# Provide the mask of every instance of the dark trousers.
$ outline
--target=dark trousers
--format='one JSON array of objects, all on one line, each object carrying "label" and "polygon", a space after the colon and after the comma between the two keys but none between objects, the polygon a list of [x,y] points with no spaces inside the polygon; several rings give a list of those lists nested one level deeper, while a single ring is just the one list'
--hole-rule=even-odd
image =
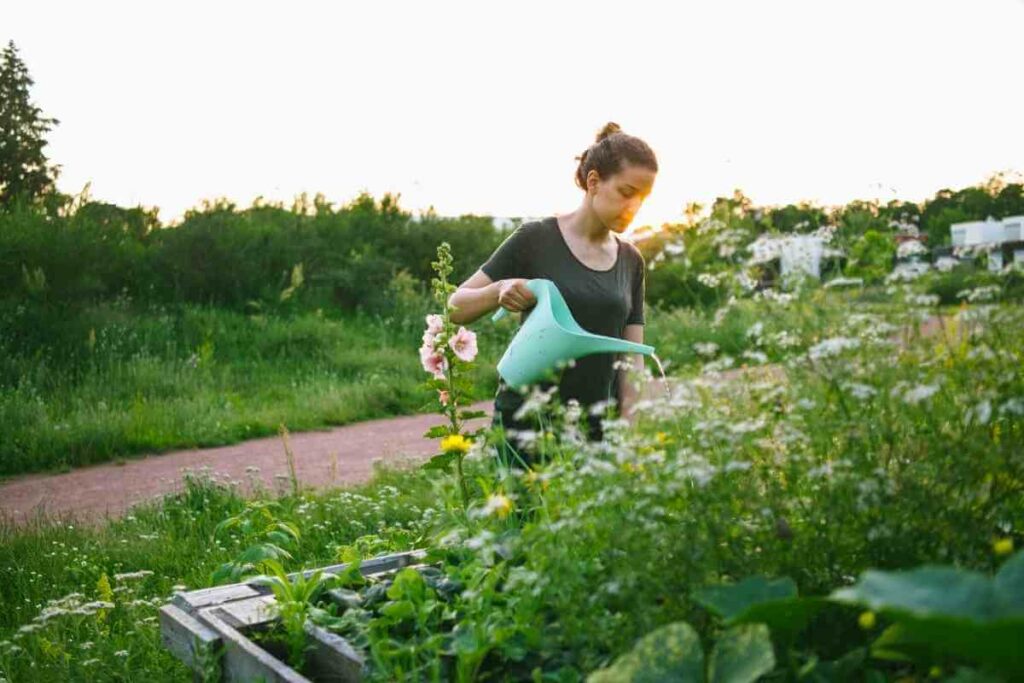
[{"label": "dark trousers", "polygon": [[[540,432],[541,427],[537,415],[526,415],[519,421],[513,416],[526,400],[523,396],[500,381],[496,396],[492,420],[492,427],[502,427],[506,432],[505,437],[498,445],[499,456],[506,465],[513,466],[532,466],[540,461],[540,455],[532,444],[521,443],[514,434],[506,433],[511,430]],[[586,436],[589,441],[600,441],[603,437],[601,422],[602,416],[593,416],[589,414],[589,406],[583,406],[587,424],[587,432]],[[540,384],[540,389],[545,390],[550,389],[550,384]]]}]

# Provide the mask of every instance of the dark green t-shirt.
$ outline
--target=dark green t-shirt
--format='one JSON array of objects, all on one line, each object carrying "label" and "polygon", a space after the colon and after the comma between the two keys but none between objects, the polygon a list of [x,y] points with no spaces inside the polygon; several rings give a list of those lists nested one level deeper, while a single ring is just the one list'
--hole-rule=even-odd
[{"label": "dark green t-shirt", "polygon": [[[580,262],[571,251],[560,230],[554,216],[523,224],[510,235],[480,268],[494,281],[511,278],[544,278],[553,281],[565,300],[574,319],[588,332],[622,339],[625,326],[631,324],[644,324],[644,259],[636,247],[613,234],[618,243],[618,254],[614,265],[606,271],[594,270]],[[584,407],[611,398],[618,400],[613,363],[619,354],[601,353],[577,359],[574,367],[565,369],[560,380],[558,395],[563,402],[575,397]],[[520,396],[502,383],[495,401],[498,408],[509,407]]]}]

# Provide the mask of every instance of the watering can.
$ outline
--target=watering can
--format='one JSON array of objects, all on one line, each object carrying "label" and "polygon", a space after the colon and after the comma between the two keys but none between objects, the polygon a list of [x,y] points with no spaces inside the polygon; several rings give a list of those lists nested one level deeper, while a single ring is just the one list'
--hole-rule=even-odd
[{"label": "watering can", "polygon": [[[628,353],[653,354],[654,347],[585,331],[573,318],[567,304],[554,283],[547,279],[530,279],[525,285],[537,297],[537,303],[509,345],[497,366],[498,374],[511,386],[520,387],[535,383],[563,362],[596,353]],[[507,309],[501,307],[491,318],[496,322],[508,314]]]}]

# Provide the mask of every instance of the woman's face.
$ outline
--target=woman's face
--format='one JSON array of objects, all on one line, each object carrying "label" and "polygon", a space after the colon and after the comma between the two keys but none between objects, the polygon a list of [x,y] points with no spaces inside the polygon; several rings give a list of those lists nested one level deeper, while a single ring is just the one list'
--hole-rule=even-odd
[{"label": "woman's face", "polygon": [[588,193],[591,197],[593,209],[599,220],[610,230],[617,233],[623,233],[629,226],[642,204],[653,188],[656,172],[644,167],[633,165],[626,163],[620,171],[606,180],[600,178],[595,170],[591,170],[588,175]]}]

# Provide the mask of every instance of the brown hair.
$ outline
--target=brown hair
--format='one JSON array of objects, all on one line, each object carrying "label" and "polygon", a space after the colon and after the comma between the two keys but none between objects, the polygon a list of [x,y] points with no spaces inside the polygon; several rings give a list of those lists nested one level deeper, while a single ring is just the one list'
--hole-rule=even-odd
[{"label": "brown hair", "polygon": [[581,189],[586,190],[586,179],[590,170],[595,170],[602,179],[610,178],[621,170],[624,162],[650,169],[657,172],[658,166],[653,150],[641,139],[622,132],[621,127],[613,122],[608,122],[597,135],[596,140],[581,156],[576,157],[580,162],[577,169],[575,179],[576,183]]}]

